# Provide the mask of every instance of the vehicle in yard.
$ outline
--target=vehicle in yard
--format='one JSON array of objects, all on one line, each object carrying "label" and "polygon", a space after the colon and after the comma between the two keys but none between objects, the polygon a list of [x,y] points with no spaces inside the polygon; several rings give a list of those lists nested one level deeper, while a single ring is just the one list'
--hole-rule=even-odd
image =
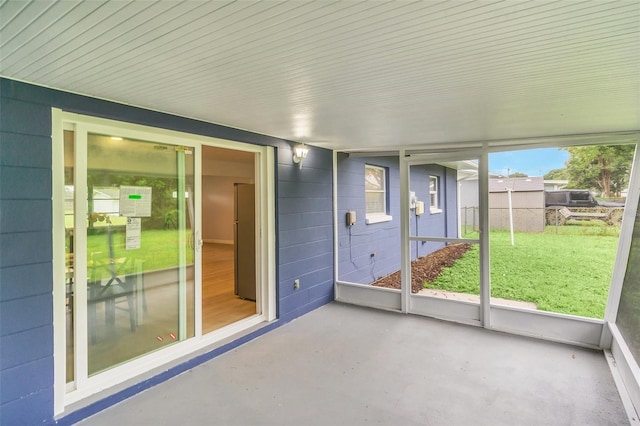
[{"label": "vehicle in yard", "polygon": [[624,208],[624,203],[604,201],[598,201],[595,197],[589,190],[573,189],[564,189],[562,190],[545,191],[545,212],[546,224],[551,225],[563,225],[569,220],[600,220],[605,222],[610,225],[621,225]]}]

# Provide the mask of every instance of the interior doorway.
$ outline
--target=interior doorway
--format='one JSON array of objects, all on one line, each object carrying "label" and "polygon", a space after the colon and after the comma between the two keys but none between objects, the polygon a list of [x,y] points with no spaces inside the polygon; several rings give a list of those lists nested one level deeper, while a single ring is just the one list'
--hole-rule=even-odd
[{"label": "interior doorway", "polygon": [[256,281],[255,198],[256,165],[256,153],[208,146],[202,146],[202,153],[202,310],[202,333],[205,334],[259,313],[256,302],[259,288]]}]

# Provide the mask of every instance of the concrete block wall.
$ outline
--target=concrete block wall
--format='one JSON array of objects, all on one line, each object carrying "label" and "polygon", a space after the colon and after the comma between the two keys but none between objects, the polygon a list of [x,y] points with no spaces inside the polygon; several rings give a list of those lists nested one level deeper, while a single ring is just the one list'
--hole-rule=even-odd
[{"label": "concrete block wall", "polygon": [[[399,157],[350,157],[345,154],[338,154],[337,170],[338,182],[338,266],[339,280],[354,283],[367,284],[399,270],[400,266],[400,202]],[[455,170],[438,165],[421,165],[410,167],[410,190],[415,192],[417,199],[425,203],[425,213],[418,218],[411,209],[411,235],[443,237],[457,237],[457,174]],[[388,175],[388,213],[393,219],[388,222],[366,224],[364,172],[367,164],[386,168]],[[443,212],[431,214],[429,210],[429,176],[438,176],[440,180],[440,205]],[[426,255],[443,246],[443,243],[423,242],[411,242],[411,259]],[[357,223],[349,229],[346,223],[345,215],[348,210],[356,211]]]},{"label": "concrete block wall", "polygon": [[[331,151],[315,149],[310,152],[301,169],[291,161],[293,152],[289,149],[280,149],[278,153],[278,209],[279,243],[278,247],[279,267],[279,318],[286,320],[292,319],[333,300],[334,296],[333,289],[333,182],[332,171],[333,157]],[[300,289],[294,289],[294,279],[300,279]]]},{"label": "concrete block wall", "polygon": [[[338,264],[339,280],[349,282],[368,284],[399,269],[400,261],[400,196],[399,161],[398,157],[350,157],[345,154],[338,154],[337,168],[338,194],[337,220],[338,224]],[[392,221],[370,224],[366,224],[365,187],[365,165],[372,165],[385,168],[387,172],[387,214],[393,217]],[[356,211],[356,224],[350,227],[346,225],[346,211]]]}]

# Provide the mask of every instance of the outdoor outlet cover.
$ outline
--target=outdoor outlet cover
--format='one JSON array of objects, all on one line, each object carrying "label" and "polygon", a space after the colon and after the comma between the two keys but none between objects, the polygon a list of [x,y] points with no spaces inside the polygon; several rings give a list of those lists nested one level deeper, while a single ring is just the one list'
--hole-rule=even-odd
[{"label": "outdoor outlet cover", "polygon": [[294,289],[299,289],[300,285],[300,281],[299,279],[295,279],[294,282]]}]

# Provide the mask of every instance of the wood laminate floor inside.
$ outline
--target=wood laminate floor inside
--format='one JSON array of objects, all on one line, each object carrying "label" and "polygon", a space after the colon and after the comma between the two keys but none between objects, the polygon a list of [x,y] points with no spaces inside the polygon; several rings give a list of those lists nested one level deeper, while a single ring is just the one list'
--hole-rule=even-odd
[{"label": "wood laminate floor inside", "polygon": [[244,300],[235,295],[234,288],[234,245],[205,243],[202,252],[203,256],[202,261],[203,267],[202,280],[203,334],[210,332],[250,316],[256,314],[256,305],[255,301]]}]

